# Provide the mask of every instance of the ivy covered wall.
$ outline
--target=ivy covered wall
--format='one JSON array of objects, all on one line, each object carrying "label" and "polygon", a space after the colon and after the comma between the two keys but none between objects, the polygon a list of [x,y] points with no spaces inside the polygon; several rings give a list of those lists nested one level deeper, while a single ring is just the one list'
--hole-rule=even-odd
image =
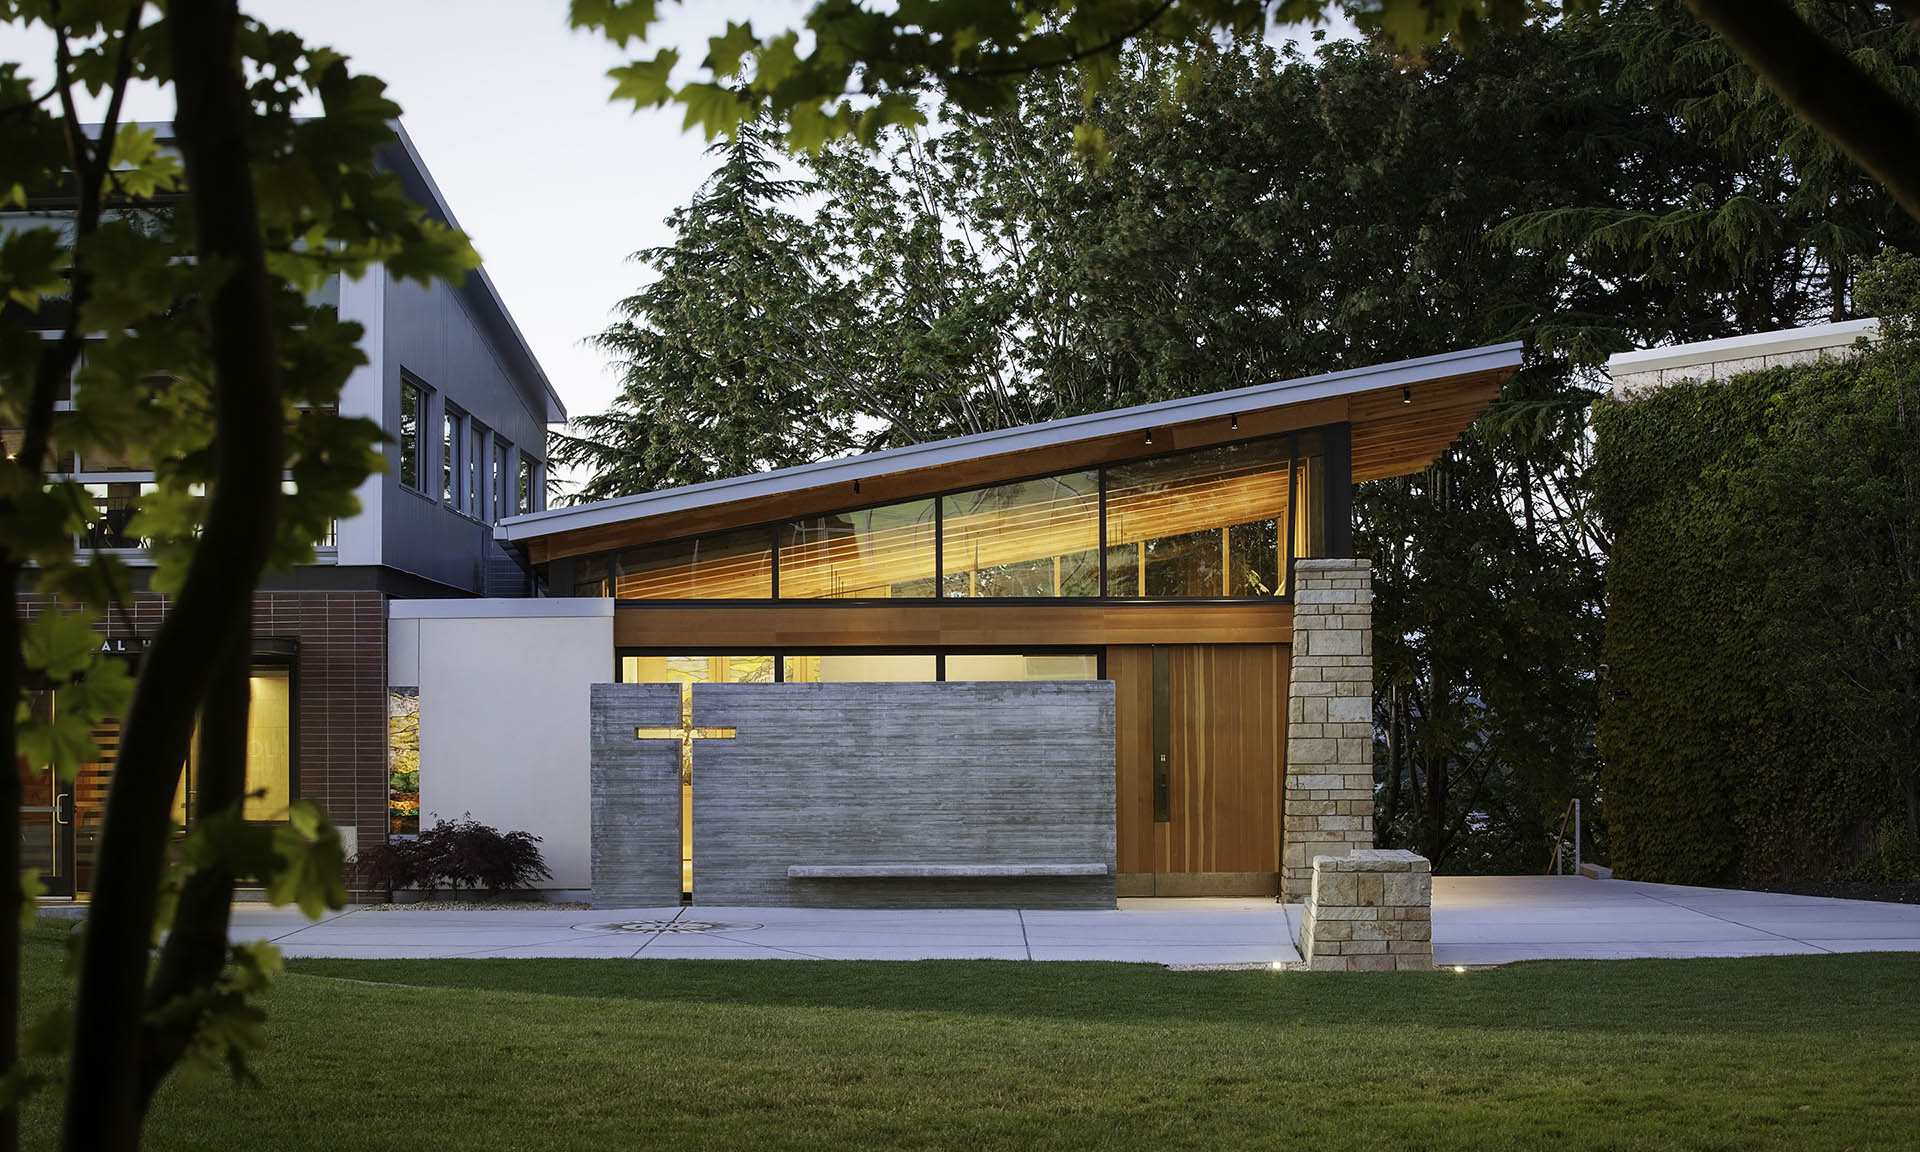
[{"label": "ivy covered wall", "polygon": [[[1628,403],[1603,401],[1596,408],[1596,505],[1613,534],[1602,661],[1608,668],[1598,735],[1607,818],[1616,870],[1622,877],[1680,883],[1741,883],[1824,878],[1857,862],[1890,827],[1912,839],[1920,822],[1920,663],[1914,651],[1920,612],[1920,342],[1898,314],[1909,301],[1883,301],[1886,341],[1855,359],[1752,373],[1728,381],[1677,385]],[[1920,273],[1911,261],[1888,265],[1878,289],[1920,286]]]}]

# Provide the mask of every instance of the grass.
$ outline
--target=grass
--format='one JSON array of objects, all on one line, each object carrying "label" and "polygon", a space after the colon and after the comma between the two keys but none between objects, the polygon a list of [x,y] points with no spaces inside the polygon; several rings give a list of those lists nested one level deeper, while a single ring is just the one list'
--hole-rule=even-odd
[{"label": "grass", "polygon": [[[256,1063],[264,1089],[170,1082],[149,1119],[149,1148],[454,1150],[576,1148],[970,1148],[1633,1149],[1908,1149],[1920,1144],[1920,956],[1868,955],[1728,960],[1536,963],[1468,973],[1365,975],[1240,972],[1176,973],[1135,965],[980,962],[879,963],[577,960],[294,961],[269,998],[271,1048]],[[60,932],[41,928],[28,941],[28,1007],[57,993]],[[28,1147],[52,1143],[55,1105],[42,1097],[26,1113]]]}]

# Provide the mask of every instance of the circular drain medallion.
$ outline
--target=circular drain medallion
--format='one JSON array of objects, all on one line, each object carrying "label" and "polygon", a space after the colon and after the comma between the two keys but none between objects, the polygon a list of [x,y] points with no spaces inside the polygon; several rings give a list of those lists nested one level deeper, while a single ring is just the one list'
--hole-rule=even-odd
[{"label": "circular drain medallion", "polygon": [[574,930],[597,932],[656,933],[683,934],[741,932],[759,929],[762,925],[754,923],[705,921],[678,919],[649,919],[599,924],[575,925]]}]

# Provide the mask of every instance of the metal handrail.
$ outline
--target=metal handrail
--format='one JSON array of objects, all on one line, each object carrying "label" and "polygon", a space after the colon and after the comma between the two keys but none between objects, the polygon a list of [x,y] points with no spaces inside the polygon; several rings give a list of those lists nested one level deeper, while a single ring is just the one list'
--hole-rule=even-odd
[{"label": "metal handrail", "polygon": [[1570,821],[1573,829],[1573,874],[1579,876],[1582,850],[1581,827],[1581,801],[1576,797],[1570,801],[1557,832],[1554,850],[1546,875],[1561,875],[1563,858],[1567,838],[1566,833]]}]

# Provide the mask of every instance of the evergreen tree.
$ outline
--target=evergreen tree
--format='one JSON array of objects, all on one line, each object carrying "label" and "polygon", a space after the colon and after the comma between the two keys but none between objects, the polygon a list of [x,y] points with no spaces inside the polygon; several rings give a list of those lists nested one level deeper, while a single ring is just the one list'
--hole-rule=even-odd
[{"label": "evergreen tree", "polygon": [[622,368],[623,386],[610,412],[582,417],[552,446],[555,461],[591,471],[577,498],[593,500],[785,466],[836,454],[851,444],[851,430],[839,414],[846,364],[836,353],[837,334],[846,331],[848,297],[818,275],[819,256],[803,221],[787,209],[806,185],[778,174],[782,162],[765,127],[751,126],[711,150],[722,163],[689,205],[668,217],[676,242],[634,256],[658,275],[617,307],[621,318],[594,339]]}]

